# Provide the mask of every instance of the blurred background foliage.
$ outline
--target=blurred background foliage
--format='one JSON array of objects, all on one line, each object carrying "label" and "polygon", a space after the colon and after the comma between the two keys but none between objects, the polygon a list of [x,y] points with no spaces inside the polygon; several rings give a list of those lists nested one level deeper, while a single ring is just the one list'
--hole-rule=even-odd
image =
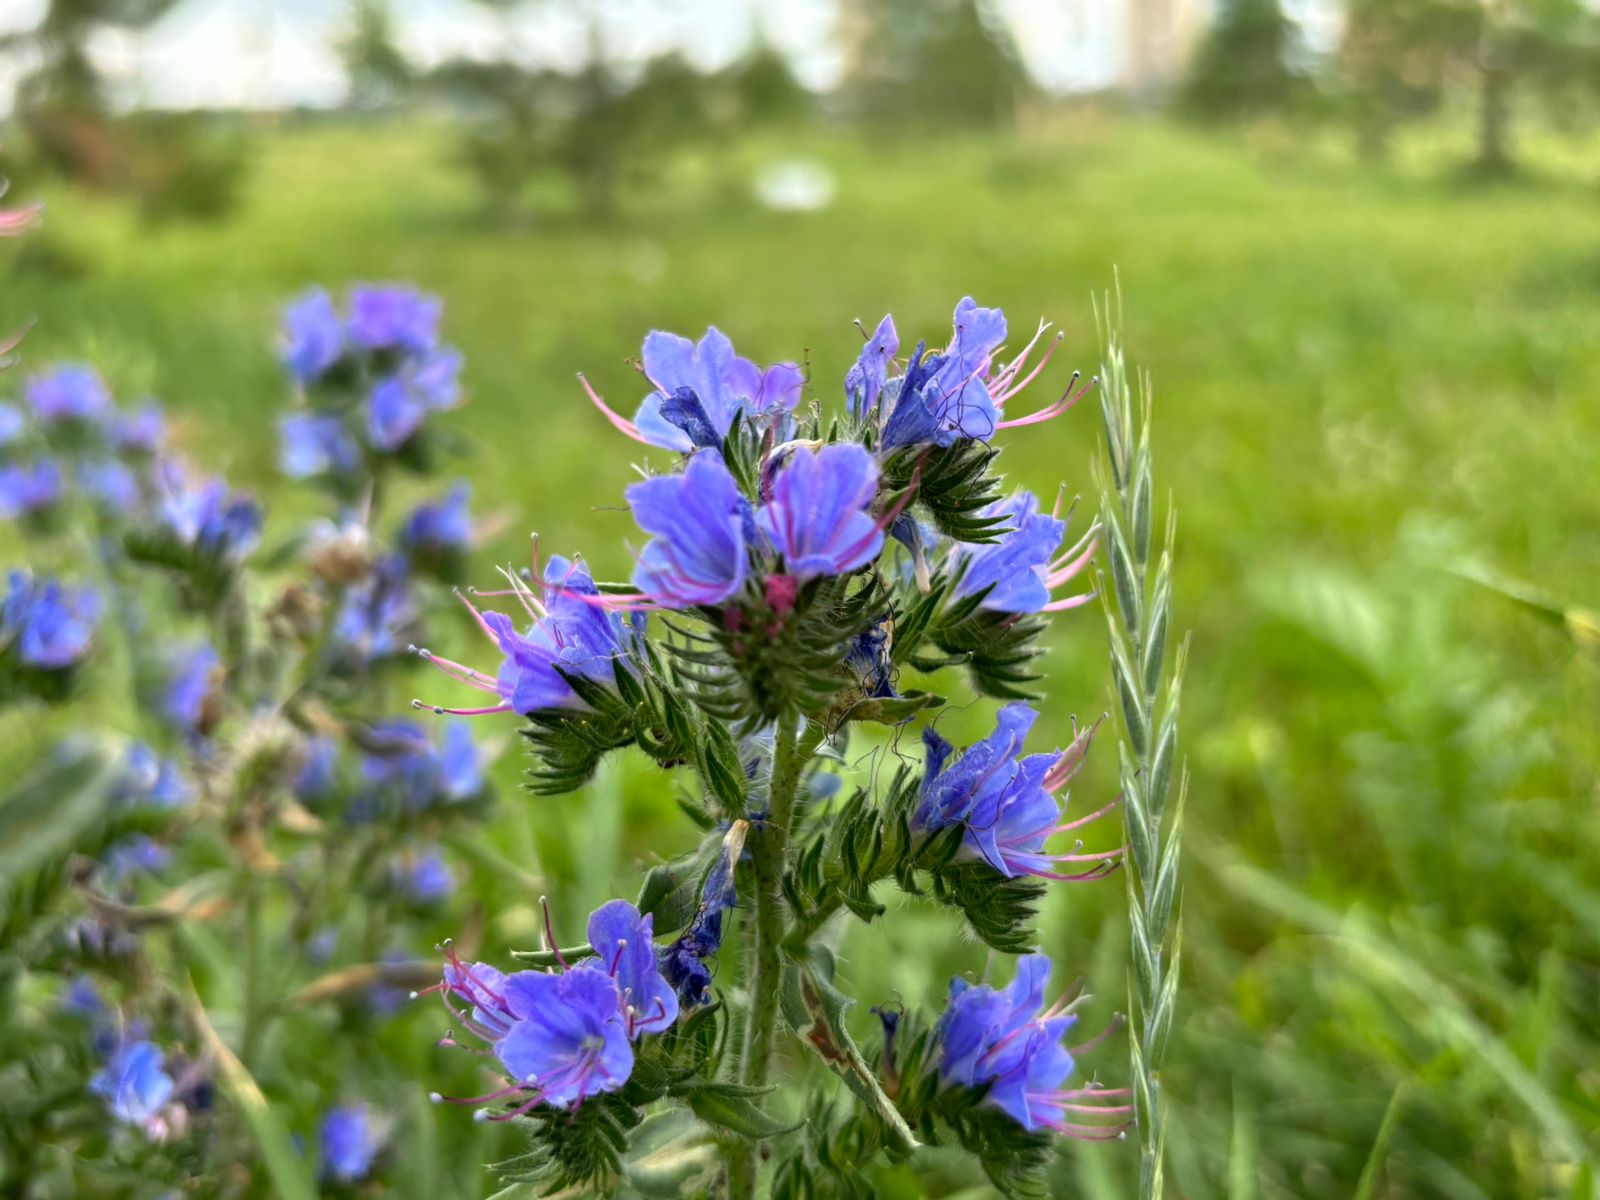
[{"label": "blurred background foliage", "polygon": [[[130,107],[93,51],[114,27],[135,43],[168,16],[168,4],[53,0],[6,37],[19,80],[2,152],[19,193],[49,200],[45,230],[7,247],[0,329],[34,320],[25,361],[92,360],[121,394],[157,393],[175,409],[183,445],[268,500],[277,527],[305,515],[303,498],[275,489],[273,423],[285,392],[270,335],[282,299],[314,280],[410,279],[444,297],[473,403],[455,420],[471,446],[452,466],[510,519],[475,571],[521,556],[526,530],[617,575],[628,569],[618,497],[631,453],[576,390],[579,369],[620,409],[640,390],[625,360],[652,326],[693,333],[714,321],[756,360],[807,356],[813,395],[835,404],[863,321],[892,308],[902,328],[938,332],[959,295],[1060,322],[1068,365],[1094,370],[1099,353],[1090,301],[1121,273],[1129,348],[1154,379],[1156,445],[1180,515],[1176,611],[1193,633],[1185,721],[1191,769],[1182,1011],[1165,1084],[1175,1123],[1169,1177],[1184,1197],[1591,1196],[1600,1114],[1600,647],[1597,636],[1600,246],[1600,18],[1580,0],[1221,1],[1207,18],[1178,3],[1127,3],[1124,68],[1106,87],[1070,96],[1041,86],[1019,5],[874,0],[842,7],[828,26],[838,70],[826,92],[799,83],[790,58],[762,40],[713,69],[676,51],[627,50],[606,5],[557,5],[586,49],[559,66],[525,51],[524,5],[484,5],[504,54],[420,57],[401,46],[407,6],[362,0],[339,20],[348,94],[333,111],[159,111]],[[581,796],[551,801],[515,793],[519,753],[501,756],[502,801],[481,842],[459,849],[473,881],[436,933],[486,918],[486,946],[532,944],[537,879],[567,930],[605,896],[631,893],[641,868],[692,843],[692,831],[642,757],[607,773]],[[396,1194],[478,1196],[490,1190],[480,1165],[509,1150],[459,1112],[427,1109],[434,1010],[382,1020],[340,1009],[300,1032],[290,1063],[342,1055],[414,1135],[395,1139]],[[986,956],[933,911],[844,938],[840,980],[860,1001],[936,1002],[950,973],[983,970]],[[1126,1004],[1124,896],[1115,885],[1052,895],[1043,947],[1090,978],[1101,1017]],[[1051,660],[1051,737],[1108,707],[1103,634],[1093,613],[1057,623]],[[1089,494],[1096,430],[1083,414],[1006,437],[1003,464],[1021,485]],[[1115,1146],[1070,1146],[1059,1155],[1059,1195],[1126,1195],[1130,1156]],[[18,775],[66,728],[53,714],[0,714],[0,770]],[[303,1128],[318,1105],[309,1080],[271,1092],[289,1127]],[[1106,746],[1080,786],[1080,803],[1107,793],[1116,768]],[[889,1173],[883,1196],[918,1195],[912,1174]],[[106,687],[105,723],[127,724]],[[465,620],[435,642],[466,644]]]}]

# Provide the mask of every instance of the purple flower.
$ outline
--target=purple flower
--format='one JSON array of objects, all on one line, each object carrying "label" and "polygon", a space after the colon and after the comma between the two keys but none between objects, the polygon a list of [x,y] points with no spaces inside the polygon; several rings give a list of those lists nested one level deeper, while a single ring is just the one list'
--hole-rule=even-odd
[{"label": "purple flower", "polygon": [[107,1065],[90,1082],[90,1090],[105,1100],[113,1115],[123,1121],[150,1129],[163,1108],[173,1099],[176,1088],[173,1078],[165,1072],[162,1051],[149,1041],[139,1040],[125,1043],[116,1049]]},{"label": "purple flower", "polygon": [[512,618],[493,611],[483,612],[467,601],[467,608],[504,656],[495,678],[421,649],[419,655],[459,681],[498,698],[499,703],[485,708],[463,709],[436,708],[435,712],[466,716],[505,712],[527,713],[577,703],[576,695],[562,673],[606,683],[613,681],[617,661],[625,662],[643,628],[642,613],[627,620],[605,607],[590,574],[578,562],[554,555],[545,569],[542,598],[517,576],[507,575],[513,591],[533,621],[526,635],[518,632]]},{"label": "purple flower", "polygon": [[282,357],[285,366],[301,385],[312,383],[337,362],[343,351],[344,329],[328,294],[320,289],[313,289],[286,307],[283,314]]},{"label": "purple flower", "polygon": [[472,547],[473,527],[470,510],[471,487],[459,482],[440,501],[421,504],[407,517],[399,533],[399,543],[412,556],[437,557],[464,552]]},{"label": "purple flower", "polygon": [[544,1103],[559,1109],[571,1108],[589,1096],[616,1090],[626,1082],[634,1065],[624,998],[616,980],[601,969],[581,968],[554,974],[528,970],[506,975],[486,964],[465,964],[451,954],[439,989],[470,1007],[457,1015],[464,1027],[490,1045],[512,1082],[500,1091],[460,1103],[479,1103],[516,1098],[515,1108],[486,1119],[508,1120]]},{"label": "purple flower", "polygon": [[980,606],[991,611],[1019,614],[1058,611],[1079,606],[1094,598],[1093,592],[1052,600],[1052,591],[1077,575],[1092,559],[1096,546],[1097,523],[1073,547],[1056,557],[1067,523],[1038,511],[1038,501],[1030,492],[1022,491],[983,510],[984,516],[1008,518],[1005,529],[992,544],[953,544],[948,558],[951,574],[962,571],[953,593],[958,597],[972,596],[989,588]]},{"label": "purple flower", "polygon": [[134,507],[139,499],[139,487],[137,477],[127,465],[115,459],[104,458],[83,463],[78,469],[78,482],[85,491],[107,509],[116,512],[124,512]]},{"label": "purple flower", "polygon": [[162,706],[163,715],[177,729],[186,733],[204,733],[213,720],[212,707],[219,683],[220,659],[210,643],[200,642],[172,656]]},{"label": "purple flower", "polygon": [[437,744],[431,742],[425,729],[413,721],[389,721],[369,729],[369,742],[382,748],[380,752],[369,753],[362,759],[361,772],[367,783],[393,789],[404,807],[415,812],[441,804],[456,803],[471,799],[482,791],[484,784],[482,757],[465,723],[448,722]]},{"label": "purple flower", "polygon": [[166,431],[165,417],[161,406],[151,399],[134,412],[118,415],[111,426],[110,434],[113,445],[120,451],[131,453],[153,454],[161,449],[165,441]]},{"label": "purple flower", "polygon": [[1108,1127],[1084,1124],[1068,1119],[1068,1112],[1122,1117],[1131,1111],[1127,1105],[1101,1106],[1089,1101],[1127,1096],[1127,1089],[1104,1089],[1093,1086],[1069,1090],[1064,1086],[1075,1065],[1072,1055],[1060,1042],[1076,1019],[1064,1004],[1044,1008],[1044,995],[1051,970],[1050,959],[1040,953],[1018,959],[1016,977],[1004,991],[952,980],[948,1005],[935,1030],[941,1049],[940,1071],[946,1081],[968,1087],[988,1086],[982,1103],[1005,1112],[1029,1131],[1044,1129],[1086,1139],[1118,1137],[1125,1124]]},{"label": "purple flower", "polygon": [[929,443],[948,447],[959,437],[988,440],[1000,424],[1000,413],[990,392],[988,378],[993,353],[1006,338],[1006,321],[1000,310],[981,308],[968,296],[955,309],[952,340],[942,353],[928,355],[920,342],[896,391],[894,405],[883,427],[882,444],[886,448]]},{"label": "purple flower", "polygon": [[110,395],[97,372],[83,364],[61,364],[28,380],[24,388],[26,400],[41,421],[52,424],[70,421],[97,422],[110,411],[112,404]]},{"label": "purple flower", "polygon": [[106,1007],[92,979],[88,975],[78,974],[72,981],[60,998],[60,1009],[71,1016],[82,1018],[98,1018],[105,1014]]},{"label": "purple flower", "polygon": [[11,571],[8,576],[8,589],[0,610],[0,652],[14,652],[24,665],[49,670],[62,670],[76,665],[89,651],[100,610],[98,594],[89,589],[68,590],[56,581],[37,582],[24,571]]},{"label": "purple flower", "polygon": [[653,915],[641,916],[634,905],[617,898],[602,905],[590,916],[587,929],[589,941],[597,956],[580,964],[575,970],[598,970],[609,976],[621,991],[628,1037],[635,1040],[643,1034],[660,1032],[671,1026],[678,1014],[678,995],[660,973],[653,941]]},{"label": "purple flower", "polygon": [[29,464],[11,464],[0,466],[0,520],[36,515],[52,507],[60,500],[62,492],[62,479],[59,467],[51,460],[41,459]]},{"label": "purple flower", "polygon": [[358,1183],[370,1173],[374,1161],[388,1140],[384,1124],[374,1119],[366,1104],[355,1104],[332,1108],[323,1117],[319,1130],[323,1171],[327,1176],[344,1183]]},{"label": "purple flower", "polygon": [[360,448],[346,430],[343,421],[337,416],[315,413],[302,413],[284,417],[280,421],[280,469],[291,478],[307,478],[326,473],[347,472],[359,465],[361,458]]},{"label": "purple flower", "polygon": [[899,348],[899,340],[892,317],[886,314],[874,333],[868,340],[856,362],[847,373],[845,380],[845,393],[852,415],[859,419],[876,414],[888,371]]},{"label": "purple flower", "polygon": [[720,447],[737,413],[760,414],[791,411],[799,401],[804,376],[793,363],[779,363],[761,372],[752,361],[736,356],[729,338],[712,326],[697,345],[685,337],[654,330],[645,339],[642,352],[643,373],[656,390],[643,400],[632,424],[609,413],[615,423],[642,442],[687,453],[698,448]]},{"label": "purple flower", "polygon": [[720,603],[742,587],[748,566],[746,549],[749,506],[723,462],[715,455],[696,455],[681,474],[653,478],[631,485],[625,493],[639,526],[654,537],[640,555],[634,581],[641,591],[664,607],[679,608]]},{"label": "purple flower", "polygon": [[883,546],[883,530],[868,511],[876,494],[878,473],[873,457],[857,445],[835,443],[815,453],[804,447],[797,448],[772,480],[770,497],[756,513],[756,523],[783,560],[785,573],[802,581],[818,576],[847,574],[876,559]]},{"label": "purple flower", "polygon": [[[1075,881],[1100,877],[1114,869],[1122,849],[1093,853],[1045,854],[1044,845],[1054,835],[1080,828],[1109,811],[1112,805],[1072,822],[1064,822],[1062,806],[1053,798],[1079,771],[1097,726],[1079,733],[1067,750],[1021,757],[1022,743],[1038,715],[1025,704],[1013,703],[1000,709],[996,731],[945,767],[953,747],[930,728],[924,731],[926,759],[919,804],[912,821],[917,830],[933,833],[957,824],[965,826],[963,855],[984,861],[1007,878],[1025,874],[1056,881]],[[1065,875],[1055,868],[1058,863],[1093,864],[1080,872]]]},{"label": "purple flower", "polygon": [[175,760],[159,758],[149,746],[141,742],[134,742],[128,747],[121,769],[121,775],[113,794],[115,803],[126,808],[150,808],[168,810],[184,807],[193,797],[193,790]]},{"label": "purple flower", "polygon": [[403,653],[408,645],[418,616],[410,584],[409,564],[403,556],[393,553],[380,560],[364,582],[348,590],[335,622],[334,635],[338,642],[364,664]]},{"label": "purple flower", "polygon": [[428,351],[435,345],[442,304],[437,298],[407,287],[392,285],[369,285],[354,288],[350,293],[348,331],[352,344],[367,350],[394,349],[419,353]]},{"label": "purple flower", "polygon": [[367,435],[374,448],[383,452],[396,452],[417,433],[429,411],[452,407],[459,398],[458,375],[461,357],[453,351],[445,351],[433,355],[417,364],[406,366],[398,373],[381,380],[370,390],[367,407]]},{"label": "purple flower", "polygon": [[400,875],[405,891],[416,904],[427,906],[436,905],[448,899],[455,889],[455,877],[438,849],[431,849],[409,858],[401,864]]},{"label": "purple flower", "polygon": [[176,461],[168,460],[159,465],[158,476],[161,493],[159,516],[168,529],[185,545],[233,563],[241,562],[259,542],[262,520],[260,508],[248,497],[230,490],[220,478],[192,479]]}]

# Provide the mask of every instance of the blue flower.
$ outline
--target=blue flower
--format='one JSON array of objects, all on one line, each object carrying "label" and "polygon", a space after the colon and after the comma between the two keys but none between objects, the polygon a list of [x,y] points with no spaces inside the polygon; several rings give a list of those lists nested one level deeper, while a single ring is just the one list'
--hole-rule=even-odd
[{"label": "blue flower", "polygon": [[1037,499],[1030,492],[1022,491],[983,510],[984,516],[1008,518],[1005,529],[992,544],[953,544],[949,556],[950,573],[961,572],[953,595],[966,598],[989,588],[980,605],[992,611],[1019,614],[1056,611],[1081,605],[1094,597],[1092,592],[1053,601],[1052,591],[1077,575],[1092,560],[1099,525],[1095,525],[1072,547],[1056,558],[1067,524],[1063,521],[1040,513]]},{"label": "blue flower", "polygon": [[794,363],[775,364],[762,373],[751,361],[737,356],[727,336],[711,326],[697,345],[685,337],[654,330],[644,340],[641,363],[647,380],[656,388],[641,404],[630,432],[645,443],[683,452],[721,445],[737,413],[758,414],[790,412],[798,402],[804,377]]},{"label": "blue flower", "polygon": [[554,555],[545,569],[542,598],[517,576],[508,574],[512,589],[534,622],[526,634],[519,633],[511,617],[466,604],[483,631],[495,642],[504,657],[494,678],[422,649],[418,654],[459,681],[498,697],[499,703],[485,708],[467,709],[435,708],[436,712],[470,716],[501,712],[527,713],[576,703],[576,696],[563,674],[607,683],[613,681],[617,662],[625,662],[644,626],[641,613],[628,620],[606,608],[590,575],[578,562]]},{"label": "blue flower", "polygon": [[438,849],[431,849],[411,857],[401,864],[400,875],[406,892],[415,903],[426,906],[442,903],[453,894],[456,881],[453,873]]},{"label": "blue flower", "polygon": [[70,421],[97,422],[111,411],[112,399],[98,373],[88,366],[79,364],[61,364],[28,380],[24,390],[27,401],[40,420],[52,424]]},{"label": "blue flower", "polygon": [[579,964],[577,970],[599,970],[613,980],[621,992],[628,1036],[635,1040],[643,1034],[662,1032],[678,1018],[678,995],[661,975],[653,942],[653,915],[642,916],[632,904],[619,898],[599,906],[590,917],[586,933],[596,956]]},{"label": "blue flower", "polygon": [[682,473],[648,479],[630,486],[625,492],[637,523],[654,537],[640,555],[634,581],[643,593],[662,606],[679,608],[720,603],[738,591],[745,581],[748,563],[746,549],[749,506],[723,462],[715,455],[696,455]]},{"label": "blue flower", "polygon": [[458,483],[440,501],[420,504],[407,517],[399,533],[399,543],[412,556],[437,557],[464,552],[470,549],[473,541],[473,525],[470,510],[471,487],[464,483]]},{"label": "blue flower", "polygon": [[26,417],[22,410],[10,403],[0,402],[0,447],[8,446],[19,440],[26,431],[27,423]]},{"label": "blue flower", "polygon": [[60,1009],[71,1016],[82,1018],[99,1018],[105,1014],[106,1007],[93,981],[89,976],[81,974],[74,977],[72,981],[60,998]]},{"label": "blue flower", "polygon": [[332,795],[337,785],[337,772],[340,747],[333,737],[317,735],[307,740],[303,762],[295,777],[293,788],[294,796],[303,803],[314,806]]},{"label": "blue flower", "polygon": [[418,431],[430,411],[451,408],[459,398],[458,374],[461,360],[458,353],[448,351],[435,354],[417,364],[404,367],[400,372],[381,380],[370,391],[367,407],[367,435],[373,447],[382,452],[396,452]]},{"label": "blue flower", "polygon": [[894,666],[892,658],[892,623],[886,613],[862,632],[852,637],[846,651],[845,666],[855,678],[862,696],[868,698],[892,698],[898,695],[894,685]]},{"label": "blue flower", "polygon": [[360,448],[346,430],[343,421],[337,416],[315,413],[302,413],[284,417],[280,421],[280,469],[291,478],[307,478],[321,474],[347,472],[358,466],[361,460]]},{"label": "blue flower", "polygon": [[367,350],[393,349],[420,353],[429,350],[435,345],[442,304],[437,298],[408,287],[393,285],[369,285],[354,288],[350,293],[348,331],[352,344]]},{"label": "blue flower", "polygon": [[178,730],[187,733],[206,733],[215,720],[214,705],[220,681],[220,658],[209,643],[201,642],[175,654],[170,663],[162,706],[163,715]]},{"label": "blue flower", "polygon": [[944,447],[961,437],[988,441],[1000,423],[1000,413],[989,390],[988,376],[993,354],[1006,337],[1006,321],[1000,310],[981,308],[968,296],[955,309],[952,340],[942,353],[928,355],[920,342],[896,391],[893,408],[883,428],[882,445],[886,448],[929,443]]},{"label": "blue flower", "polygon": [[367,744],[376,748],[362,759],[361,774],[368,783],[392,790],[404,807],[415,812],[440,804],[458,803],[472,798],[484,789],[482,757],[467,727],[458,721],[447,724],[438,745],[430,741],[426,729],[412,721],[384,721],[368,730]]},{"label": "blue flower", "polygon": [[250,498],[230,490],[220,478],[191,479],[177,462],[168,460],[159,465],[158,475],[161,491],[159,516],[168,529],[185,545],[233,563],[241,562],[259,541],[262,524],[262,511]]},{"label": "blue flower", "polygon": [[84,491],[111,512],[124,512],[134,507],[139,499],[139,487],[137,477],[127,465],[115,459],[105,458],[82,463],[78,469],[78,480]]},{"label": "blue flower", "polygon": [[124,882],[141,873],[158,874],[171,864],[171,851],[144,834],[130,836],[108,847],[101,857],[101,872],[107,884],[113,885]]},{"label": "blue flower", "polygon": [[37,582],[24,571],[11,571],[8,576],[8,590],[0,609],[0,650],[14,650],[22,664],[48,670],[61,670],[75,665],[87,655],[100,613],[99,595],[89,589],[68,590],[56,581]]},{"label": "blue flower", "polygon": [[172,1077],[165,1072],[162,1051],[149,1041],[139,1040],[126,1043],[116,1049],[106,1067],[94,1076],[90,1083],[91,1091],[106,1100],[112,1114],[123,1121],[148,1128],[173,1097],[176,1089]]},{"label": "blue flower", "polygon": [[121,768],[120,777],[112,793],[114,803],[125,808],[149,808],[170,810],[185,806],[193,797],[193,790],[175,760],[159,758],[146,743],[134,742],[128,746]]},{"label": "blue flower", "polygon": [[364,582],[348,590],[335,621],[334,636],[362,664],[404,653],[418,616],[411,588],[409,565],[403,555],[391,554],[380,560]]},{"label": "blue flower", "polygon": [[60,500],[62,492],[62,479],[59,467],[51,460],[41,459],[29,464],[11,464],[0,466],[0,519],[14,519],[19,517],[36,515],[50,508]]},{"label": "blue flower", "polygon": [[555,974],[526,970],[507,975],[486,964],[466,964],[452,957],[445,967],[442,989],[470,1007],[459,1017],[466,1028],[489,1043],[513,1082],[502,1091],[462,1103],[477,1103],[516,1097],[519,1102],[513,1110],[486,1119],[507,1120],[543,1103],[564,1110],[590,1096],[618,1089],[627,1081],[634,1063],[622,993],[616,981],[600,969],[577,969]]},{"label": "blue flower", "polygon": [[161,449],[165,441],[166,431],[165,417],[161,406],[151,399],[135,411],[117,416],[111,425],[110,434],[113,445],[120,451],[131,453],[153,454]]},{"label": "blue flower", "polygon": [[320,289],[314,289],[287,306],[283,313],[282,358],[285,366],[301,385],[313,382],[337,362],[344,349],[344,328],[328,294]]},{"label": "blue flower", "polygon": [[373,1162],[383,1148],[388,1137],[381,1124],[374,1119],[366,1105],[358,1104],[332,1108],[324,1115],[320,1127],[322,1169],[327,1176],[344,1183],[355,1183],[365,1178],[371,1171]]},{"label": "blue flower", "polygon": [[1104,1107],[1088,1103],[1090,1099],[1127,1096],[1126,1089],[1110,1090],[1092,1086],[1070,1090],[1063,1087],[1075,1066],[1072,1055],[1060,1042],[1076,1019],[1064,1004],[1045,1009],[1044,996],[1051,969],[1050,959],[1039,953],[1018,959],[1016,977],[1004,991],[952,980],[948,1006],[935,1028],[941,1051],[940,1070],[945,1081],[969,1087],[988,1086],[982,1103],[1005,1112],[1030,1132],[1043,1129],[1083,1138],[1118,1137],[1123,1126],[1090,1126],[1067,1119],[1068,1112],[1085,1112],[1105,1116],[1126,1116],[1127,1105]]},{"label": "blue flower", "polygon": [[756,513],[756,522],[773,548],[782,556],[785,574],[803,581],[817,576],[846,574],[876,559],[883,546],[883,530],[868,511],[876,494],[878,473],[873,457],[858,445],[834,444],[814,453],[806,447],[797,448],[772,480],[770,497]]},{"label": "blue flower", "polygon": [[700,906],[680,937],[661,952],[661,968],[667,981],[690,1007],[707,1002],[712,975],[704,960],[720,951],[723,933],[723,914],[737,903],[735,870],[748,830],[748,822],[738,821],[732,825],[703,885]]},{"label": "blue flower", "polygon": [[845,380],[845,393],[852,415],[859,419],[876,414],[888,371],[899,348],[899,340],[892,317],[886,314],[874,333],[868,340],[856,362],[847,373]]},{"label": "blue flower", "polygon": [[[1048,838],[1083,826],[1109,811],[1112,805],[1070,823],[1062,821],[1062,808],[1053,797],[1078,773],[1098,725],[1077,734],[1067,750],[1021,757],[1022,743],[1038,715],[1024,703],[1012,703],[999,710],[996,731],[945,767],[953,747],[930,728],[924,731],[926,759],[919,804],[912,821],[915,829],[933,833],[957,825],[964,825],[963,854],[986,862],[996,871],[1008,877],[1026,874],[1061,882],[1098,878],[1114,869],[1123,852],[1119,849],[1094,853],[1045,854]],[[1092,864],[1079,873],[1063,874],[1054,868],[1059,863]]]}]

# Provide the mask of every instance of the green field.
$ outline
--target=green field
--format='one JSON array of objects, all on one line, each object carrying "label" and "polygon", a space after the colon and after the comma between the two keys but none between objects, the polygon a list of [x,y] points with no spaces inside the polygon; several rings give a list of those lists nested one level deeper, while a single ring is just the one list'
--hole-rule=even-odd
[{"label": "green field", "polygon": [[[1183,718],[1190,766],[1181,1015],[1165,1085],[1176,1123],[1171,1175],[1180,1196],[1587,1196],[1600,1125],[1600,675],[1596,648],[1549,617],[1459,577],[1475,569],[1530,583],[1559,604],[1600,607],[1600,195],[1570,174],[1480,189],[1413,163],[1373,176],[1318,145],[1244,143],[1087,114],[1070,125],[1008,139],[799,132],[675,155],[659,175],[632,185],[613,224],[581,223],[552,188],[545,217],[513,231],[482,222],[442,130],[393,126],[272,130],[241,213],[220,227],[150,227],[100,201],[52,193],[45,232],[9,248],[0,329],[37,317],[24,359],[89,358],[125,399],[151,391],[179,413],[182,445],[266,498],[282,533],[312,502],[275,479],[273,423],[286,394],[270,335],[283,298],[313,282],[410,279],[445,298],[447,335],[465,350],[471,404],[453,419],[480,508],[505,510],[509,526],[479,565],[524,558],[524,532],[620,575],[631,525],[618,503],[633,451],[581,397],[578,370],[627,412],[644,390],[626,361],[652,326],[695,334],[714,321],[753,359],[808,358],[813,396],[833,405],[860,338],[849,322],[893,310],[902,333],[941,341],[958,297],[1004,306],[1017,333],[1042,315],[1067,333],[1050,380],[1099,366],[1092,300],[1121,279],[1129,354],[1154,381],[1157,467],[1178,509],[1177,621],[1193,631]],[[640,868],[693,836],[641,758],[574,798],[515,796],[519,749],[499,763],[506,790],[493,830],[497,850],[540,879],[569,929],[603,896],[632,893]],[[982,968],[985,953],[934,915],[847,933],[840,972],[861,1001],[935,1002],[948,973]],[[1042,926],[1043,947],[1091,981],[1093,1027],[1126,1003],[1124,896],[1115,883],[1057,890]],[[481,1195],[465,1165],[490,1158],[465,1113],[419,1106],[436,1012],[395,1022],[382,1035],[418,1072],[387,1092],[446,1148],[430,1184],[413,1179],[402,1194]],[[1004,464],[1017,483],[1092,495],[1099,412],[1089,403],[1060,421],[1006,434]],[[1056,621],[1045,723],[1051,736],[1109,706],[1103,620],[1093,607]],[[835,203],[818,213],[772,213],[750,199],[751,173],[793,155],[822,160],[838,175]],[[1132,1147],[1070,1145],[1061,1155],[1059,1195],[1122,1196]],[[528,944],[535,897],[485,863],[478,886],[495,943]],[[5,714],[0,762],[41,744],[36,719]],[[1116,769],[1109,737],[1074,803],[1106,796]],[[1098,1057],[1102,1078],[1120,1083],[1127,1069],[1114,1050]],[[918,1194],[905,1170],[882,1180],[886,1197]]]}]

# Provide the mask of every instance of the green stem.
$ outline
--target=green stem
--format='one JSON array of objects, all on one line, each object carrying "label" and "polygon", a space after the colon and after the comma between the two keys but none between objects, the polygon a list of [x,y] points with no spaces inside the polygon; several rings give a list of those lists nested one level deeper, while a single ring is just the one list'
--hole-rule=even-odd
[{"label": "green stem", "polygon": [[252,873],[245,882],[245,917],[246,961],[245,965],[243,1029],[241,1047],[241,1061],[251,1070],[256,1068],[260,1041],[263,1033],[265,969],[261,883]]},{"label": "green stem", "polygon": [[[782,881],[787,862],[788,844],[804,751],[799,738],[801,719],[797,713],[788,710],[778,720],[769,795],[769,811],[750,847],[756,880],[754,969],[748,973],[751,997],[744,1031],[741,1082],[749,1087],[764,1087],[768,1079],[779,1012],[785,918]],[[728,1160],[729,1195],[737,1200],[755,1196],[757,1177],[757,1145],[751,1143],[730,1148]],[[807,744],[814,750],[816,742],[808,739]]]}]

